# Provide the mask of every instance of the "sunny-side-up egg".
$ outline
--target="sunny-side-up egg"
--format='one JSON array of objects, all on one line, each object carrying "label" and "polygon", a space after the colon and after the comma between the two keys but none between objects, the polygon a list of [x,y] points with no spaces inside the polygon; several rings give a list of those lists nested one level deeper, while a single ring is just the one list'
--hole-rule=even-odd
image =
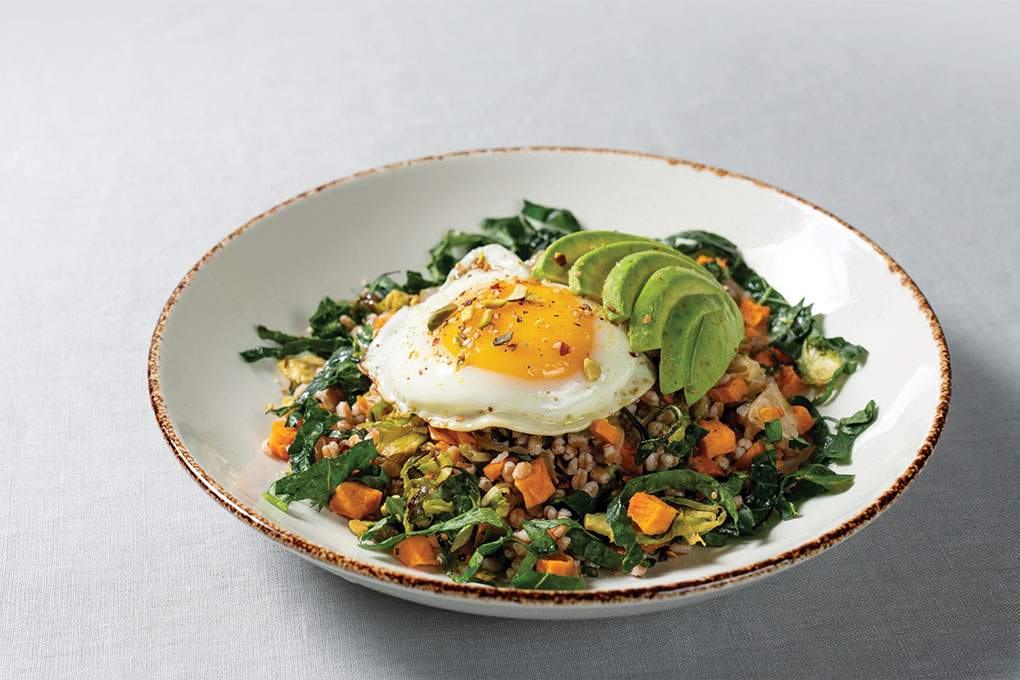
[{"label": "sunny-side-up egg", "polygon": [[503,427],[530,434],[553,435],[578,431],[632,403],[655,383],[654,372],[647,358],[631,354],[626,331],[608,321],[597,303],[573,295],[565,286],[533,279],[527,266],[512,253],[499,245],[488,245],[469,252],[440,287],[418,305],[402,308],[391,317],[370,345],[363,363],[382,396],[403,412],[416,414],[433,425],[463,432],[487,427]]}]

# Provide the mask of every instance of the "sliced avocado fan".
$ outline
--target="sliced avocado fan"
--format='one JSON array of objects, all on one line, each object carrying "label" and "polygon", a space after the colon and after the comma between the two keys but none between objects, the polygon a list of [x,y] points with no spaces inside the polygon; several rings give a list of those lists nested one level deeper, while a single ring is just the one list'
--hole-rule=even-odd
[{"label": "sliced avocado fan", "polygon": [[579,231],[564,236],[550,244],[533,268],[532,274],[537,278],[567,284],[569,277],[568,273],[571,267],[578,258],[592,250],[606,245],[623,241],[643,241],[667,247],[659,242],[648,238],[611,231]]},{"label": "sliced avocado fan", "polygon": [[[742,329],[743,325],[739,310],[728,294],[716,280],[707,274],[682,267],[670,266],[661,268],[653,273],[642,288],[634,304],[629,330],[630,346],[633,351],[650,351],[661,347],[663,332],[669,315],[676,306],[690,296],[706,296],[717,299],[722,307],[730,311],[732,321]],[[697,299],[689,304],[698,304]]]},{"label": "sliced avocado fan", "polygon": [[568,270],[568,286],[575,295],[583,295],[598,300],[604,296],[604,285],[611,270],[625,257],[643,251],[662,251],[677,252],[663,244],[647,241],[621,241],[596,248],[580,256]]},{"label": "sliced avocado fan", "polygon": [[635,353],[660,349],[659,374],[660,389],[667,394],[683,389],[688,403],[692,403],[703,396],[724,373],[744,336],[742,319],[738,308],[722,285],[687,256],[655,240],[611,231],[583,231],[569,234],[552,243],[538,260],[532,272],[536,277],[568,285],[573,293],[601,301],[610,320],[614,322],[629,321],[629,346]]},{"label": "sliced avocado fan", "polygon": [[671,249],[633,253],[619,260],[606,277],[602,292],[602,303],[611,321],[624,321],[630,319],[634,303],[649,277],[658,269],[669,266],[679,266],[701,272],[700,268],[691,258]]}]

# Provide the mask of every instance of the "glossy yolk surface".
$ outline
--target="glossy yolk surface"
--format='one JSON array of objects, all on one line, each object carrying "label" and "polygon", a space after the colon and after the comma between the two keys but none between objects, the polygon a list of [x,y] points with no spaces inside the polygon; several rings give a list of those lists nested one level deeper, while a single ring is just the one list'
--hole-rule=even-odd
[{"label": "glossy yolk surface", "polygon": [[468,366],[530,380],[550,379],[582,371],[584,359],[591,355],[594,324],[592,307],[562,287],[545,285],[533,278],[513,278],[465,291],[455,300],[455,308],[433,334],[455,358],[459,366]]}]

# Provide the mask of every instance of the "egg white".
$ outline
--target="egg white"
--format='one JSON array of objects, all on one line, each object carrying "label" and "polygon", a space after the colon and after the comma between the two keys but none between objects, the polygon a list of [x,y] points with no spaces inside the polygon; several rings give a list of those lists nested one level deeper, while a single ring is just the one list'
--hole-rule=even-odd
[{"label": "egg white", "polygon": [[[383,397],[402,412],[416,414],[434,426],[464,431],[490,427],[503,427],[530,434],[555,435],[577,431],[635,401],[655,383],[653,367],[644,355],[632,356],[626,331],[608,321],[600,310],[595,316],[591,359],[601,364],[601,376],[590,382],[582,373],[545,380],[527,380],[466,365],[458,368],[441,343],[434,346],[426,324],[435,311],[455,300],[462,292],[479,285],[518,276],[530,277],[530,270],[512,253],[499,245],[488,245],[469,252],[449,275],[447,281],[419,304],[398,310],[379,331],[367,351],[362,363]],[[484,269],[474,266],[480,259],[488,265]]]}]

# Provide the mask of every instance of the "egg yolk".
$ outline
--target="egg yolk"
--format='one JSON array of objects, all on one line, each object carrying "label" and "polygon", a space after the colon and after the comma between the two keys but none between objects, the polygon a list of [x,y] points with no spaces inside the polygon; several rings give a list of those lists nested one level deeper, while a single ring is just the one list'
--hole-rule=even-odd
[{"label": "egg yolk", "polygon": [[458,366],[468,366],[530,380],[550,379],[582,371],[584,360],[590,356],[593,342],[594,314],[592,307],[562,287],[545,285],[533,278],[500,281],[466,291],[456,299],[454,308],[433,334],[456,359]]}]

